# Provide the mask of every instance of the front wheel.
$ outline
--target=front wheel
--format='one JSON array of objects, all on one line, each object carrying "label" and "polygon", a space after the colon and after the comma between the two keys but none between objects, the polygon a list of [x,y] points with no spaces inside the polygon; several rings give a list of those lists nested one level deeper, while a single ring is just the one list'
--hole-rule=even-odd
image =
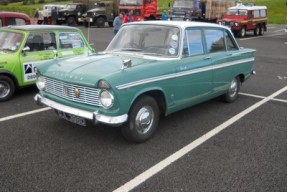
[{"label": "front wheel", "polygon": [[105,25],[105,19],[102,17],[100,17],[96,19],[96,26],[99,28],[103,28]]},{"label": "front wheel", "polygon": [[13,80],[6,76],[0,76],[0,102],[9,100],[13,95],[15,90],[15,86]]},{"label": "front wheel", "polygon": [[71,16],[69,18],[68,16],[67,23],[69,26],[72,26],[76,24],[76,20],[75,17]]},{"label": "front wheel", "polygon": [[234,102],[238,97],[239,91],[240,91],[240,87],[241,83],[239,77],[234,77],[236,78],[233,78],[230,84],[230,86],[228,90],[223,96],[223,100],[228,103]]},{"label": "front wheel", "polygon": [[159,108],[157,103],[154,98],[153,98],[149,96],[144,96],[140,98],[133,104],[133,105],[129,113],[129,118],[128,122],[124,125],[123,126],[121,130],[124,137],[129,140],[134,142],[139,143],[143,142],[151,138],[157,127],[159,119]]},{"label": "front wheel", "polygon": [[245,37],[246,33],[246,30],[245,26],[242,26],[242,27],[238,34],[240,37]]}]

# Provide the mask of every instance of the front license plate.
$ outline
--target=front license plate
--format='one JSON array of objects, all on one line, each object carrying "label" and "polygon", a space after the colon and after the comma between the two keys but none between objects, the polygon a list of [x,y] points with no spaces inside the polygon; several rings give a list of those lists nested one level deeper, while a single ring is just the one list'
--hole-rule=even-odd
[{"label": "front license plate", "polygon": [[80,117],[70,114],[60,111],[57,111],[57,113],[59,117],[64,119],[66,120],[82,126],[86,126],[86,120],[84,118]]}]

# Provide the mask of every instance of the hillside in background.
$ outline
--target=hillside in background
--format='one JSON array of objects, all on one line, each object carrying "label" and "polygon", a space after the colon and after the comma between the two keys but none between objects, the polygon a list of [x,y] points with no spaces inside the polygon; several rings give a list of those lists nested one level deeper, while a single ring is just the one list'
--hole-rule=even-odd
[{"label": "hillside in background", "polygon": [[[44,3],[45,4],[51,3],[60,4],[66,4],[71,2],[73,1],[67,1],[45,0],[26,0],[22,1],[16,0],[0,0],[0,4],[7,3],[7,5],[0,5],[0,11],[9,11],[22,12],[27,14],[29,14],[32,18],[37,8],[41,9]],[[264,5],[268,7],[268,21],[269,23],[280,24],[284,24],[286,23],[287,13],[287,9],[286,0],[244,0],[241,2],[246,3],[253,3],[256,5]],[[169,8],[168,6],[170,2],[171,6],[173,1],[174,0],[158,0],[158,4],[159,12],[161,12],[164,10],[168,10]],[[15,2],[15,1],[19,1],[20,2]]]}]

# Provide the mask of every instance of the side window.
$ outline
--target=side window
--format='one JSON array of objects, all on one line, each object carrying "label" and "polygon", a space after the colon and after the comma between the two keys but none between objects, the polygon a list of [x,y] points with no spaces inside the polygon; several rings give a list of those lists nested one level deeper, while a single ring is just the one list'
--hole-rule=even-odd
[{"label": "side window", "polygon": [[25,25],[25,20],[21,18],[15,18],[15,21],[16,25]]},{"label": "side window", "polygon": [[84,48],[84,42],[80,34],[75,32],[61,32],[63,33],[59,33],[60,47],[62,49],[81,48]]},{"label": "side window", "polygon": [[254,10],[254,18],[259,18],[260,17],[259,10]]},{"label": "side window", "polygon": [[8,25],[16,25],[16,21],[15,18],[8,18]]},{"label": "side window", "polygon": [[252,17],[253,12],[252,11],[248,11],[248,19],[252,19],[253,15]]},{"label": "side window", "polygon": [[233,39],[227,31],[225,31],[224,35],[225,33],[226,43],[226,47],[228,51],[234,50],[238,50],[238,48]]},{"label": "side window", "polygon": [[218,52],[225,51],[225,47],[224,40],[223,31],[219,29],[208,29],[206,30],[205,31],[205,35],[207,47],[207,52],[209,53],[213,53]]},{"label": "side window", "polygon": [[0,27],[4,27],[2,26],[4,25],[2,19],[0,19]]},{"label": "side window", "polygon": [[30,52],[40,51],[47,50],[51,50],[56,49],[56,43],[55,34],[53,33],[31,33],[28,37],[26,42],[25,47],[27,46],[30,48]]},{"label": "side window", "polygon": [[260,16],[262,17],[266,17],[266,11],[267,10],[263,9],[261,10],[260,11]]},{"label": "side window", "polygon": [[201,30],[197,29],[187,29],[185,33],[184,48],[184,54],[188,56],[199,55],[204,53],[203,47],[202,36]]}]

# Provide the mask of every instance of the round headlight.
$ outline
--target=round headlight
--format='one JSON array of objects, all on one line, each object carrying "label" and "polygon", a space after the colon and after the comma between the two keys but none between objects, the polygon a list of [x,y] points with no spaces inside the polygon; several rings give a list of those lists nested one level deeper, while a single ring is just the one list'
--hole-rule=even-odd
[{"label": "round headlight", "polygon": [[100,101],[102,105],[104,108],[108,108],[112,107],[114,102],[114,98],[112,94],[108,91],[107,90],[103,90],[102,92],[101,90],[100,97]]},{"label": "round headlight", "polygon": [[36,84],[39,90],[44,90],[46,85],[45,78],[42,76],[38,76],[36,82]]}]

